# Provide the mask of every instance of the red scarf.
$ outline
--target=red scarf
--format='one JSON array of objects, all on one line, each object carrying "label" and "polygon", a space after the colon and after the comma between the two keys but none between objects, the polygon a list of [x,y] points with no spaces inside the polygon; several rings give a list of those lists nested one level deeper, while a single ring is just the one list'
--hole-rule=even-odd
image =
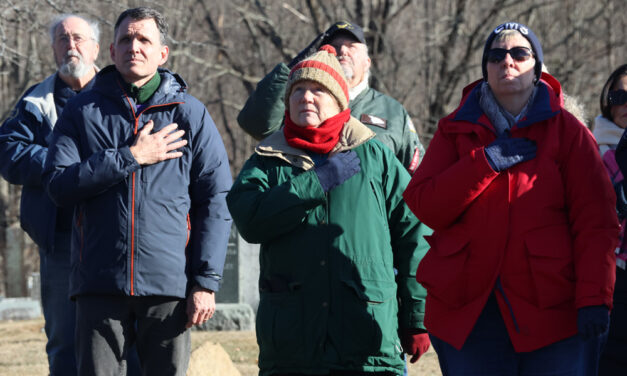
[{"label": "red scarf", "polygon": [[326,154],[330,152],[339,140],[341,131],[344,125],[350,119],[350,109],[347,109],[332,117],[327,119],[317,127],[308,126],[304,127],[298,126],[291,120],[289,111],[286,110],[283,130],[287,143],[293,147],[320,154]]}]

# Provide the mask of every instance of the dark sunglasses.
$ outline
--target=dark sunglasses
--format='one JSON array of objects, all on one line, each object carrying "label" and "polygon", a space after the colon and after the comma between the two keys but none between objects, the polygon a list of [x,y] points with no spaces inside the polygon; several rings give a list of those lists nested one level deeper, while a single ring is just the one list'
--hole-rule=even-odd
[{"label": "dark sunglasses", "polygon": [[505,59],[505,56],[509,53],[511,57],[515,60],[519,62],[524,62],[533,57],[533,53],[529,48],[525,47],[514,47],[510,49],[496,48],[488,49],[487,56],[487,61],[493,63],[498,63]]},{"label": "dark sunglasses", "polygon": [[615,106],[613,105],[619,106],[624,104],[627,103],[627,91],[620,89],[622,90],[614,90],[609,92],[608,95],[608,104],[611,106]]}]

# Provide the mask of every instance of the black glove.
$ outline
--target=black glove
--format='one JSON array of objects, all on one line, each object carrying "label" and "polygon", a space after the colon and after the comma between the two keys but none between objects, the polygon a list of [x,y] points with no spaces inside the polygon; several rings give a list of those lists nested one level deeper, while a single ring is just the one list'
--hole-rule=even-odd
[{"label": "black glove", "polygon": [[297,55],[293,58],[291,62],[287,65],[290,69],[299,62],[303,60],[314,53],[318,51],[322,44],[322,42],[325,38],[328,35],[324,32],[317,36],[314,40]]},{"label": "black glove", "polygon": [[622,135],[615,152],[615,159],[623,176],[627,176],[627,131]]},{"label": "black glove", "polygon": [[324,192],[328,192],[335,187],[339,185],[360,171],[360,161],[355,151],[352,151],[339,153],[331,157],[324,163],[314,169],[317,176],[324,191]]},{"label": "black glove", "polygon": [[591,306],[583,307],[578,310],[577,323],[579,334],[585,339],[599,336],[609,330],[609,310],[606,306],[602,305],[600,306]]},{"label": "black glove", "polygon": [[519,163],[535,158],[537,147],[534,141],[524,138],[509,138],[509,134],[505,132],[504,136],[500,136],[492,143],[485,147],[484,151],[487,159],[493,170],[499,172],[507,169]]}]

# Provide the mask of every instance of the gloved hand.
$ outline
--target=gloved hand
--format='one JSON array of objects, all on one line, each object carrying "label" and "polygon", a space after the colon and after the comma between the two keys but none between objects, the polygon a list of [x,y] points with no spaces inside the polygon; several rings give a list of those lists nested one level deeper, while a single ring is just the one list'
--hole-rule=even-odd
[{"label": "gloved hand", "polygon": [[485,147],[484,151],[487,159],[493,170],[499,172],[507,169],[519,163],[535,158],[537,147],[534,141],[524,138],[509,138],[508,132],[499,137],[492,143]]},{"label": "gloved hand", "polygon": [[617,146],[615,153],[615,159],[623,176],[627,176],[627,132],[624,132]]},{"label": "gloved hand", "polygon": [[402,329],[400,335],[401,344],[403,348],[405,353],[411,356],[410,362],[415,363],[424,353],[428,351],[430,344],[430,340],[428,335],[426,331],[421,329]]},{"label": "gloved hand", "polygon": [[311,43],[295,56],[289,64],[287,65],[290,69],[299,62],[303,60],[310,55],[317,52],[326,36],[327,36],[325,31],[316,37]]},{"label": "gloved hand", "polygon": [[599,336],[609,330],[609,310],[607,306],[602,305],[600,306],[591,306],[583,307],[578,310],[577,323],[579,334],[585,339]]},{"label": "gloved hand", "polygon": [[360,171],[360,161],[355,151],[351,151],[339,153],[327,159],[327,161],[319,166],[315,167],[314,170],[323,188],[324,192],[328,192],[335,187],[339,185]]}]

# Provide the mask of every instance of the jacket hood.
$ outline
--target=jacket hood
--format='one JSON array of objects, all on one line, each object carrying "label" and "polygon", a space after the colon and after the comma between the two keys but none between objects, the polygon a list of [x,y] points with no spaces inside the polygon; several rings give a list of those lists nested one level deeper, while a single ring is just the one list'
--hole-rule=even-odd
[{"label": "jacket hood", "polygon": [[54,84],[56,79],[57,73],[54,73],[46,78],[46,79],[39,84],[35,86],[33,90],[25,96],[23,100],[27,103],[27,108],[30,106],[34,106],[38,111],[31,110],[32,113],[40,112],[43,116],[42,120],[48,119],[51,128],[54,127],[58,117],[54,100]]},{"label": "jacket hood", "polygon": [[[147,104],[166,101],[166,102],[179,101],[184,100],[180,95],[186,93],[188,86],[181,76],[164,68],[158,68],[157,72],[161,77],[161,84],[153,96],[148,100]],[[99,91],[105,95],[112,96],[125,95],[125,92],[122,77],[114,65],[109,65],[100,71],[96,76],[96,81],[94,85],[94,89]]]},{"label": "jacket hood", "polygon": [[[554,77],[543,71],[540,82],[537,86],[537,92],[531,107],[526,116],[515,125],[521,128],[552,117],[556,115],[561,111],[564,101],[561,85]],[[474,82],[464,88],[462,94],[462,99],[459,106],[451,115],[454,121],[466,121],[478,124],[490,124],[490,122],[479,105],[480,85],[484,80],[482,79]]]},{"label": "jacket hood", "polygon": [[613,122],[602,115],[598,115],[594,120],[593,134],[599,147],[602,156],[607,150],[615,149],[621,137],[625,130],[621,128]]},{"label": "jacket hood", "polygon": [[[279,130],[262,141],[255,149],[256,153],[262,156],[279,158],[294,166],[307,170],[314,167],[314,163],[312,159],[304,150],[293,147],[288,144],[285,138],[283,131]],[[362,144],[375,137],[375,133],[355,118],[351,116],[349,120],[342,129],[339,140],[330,153],[332,155],[344,151],[352,149]]]}]

